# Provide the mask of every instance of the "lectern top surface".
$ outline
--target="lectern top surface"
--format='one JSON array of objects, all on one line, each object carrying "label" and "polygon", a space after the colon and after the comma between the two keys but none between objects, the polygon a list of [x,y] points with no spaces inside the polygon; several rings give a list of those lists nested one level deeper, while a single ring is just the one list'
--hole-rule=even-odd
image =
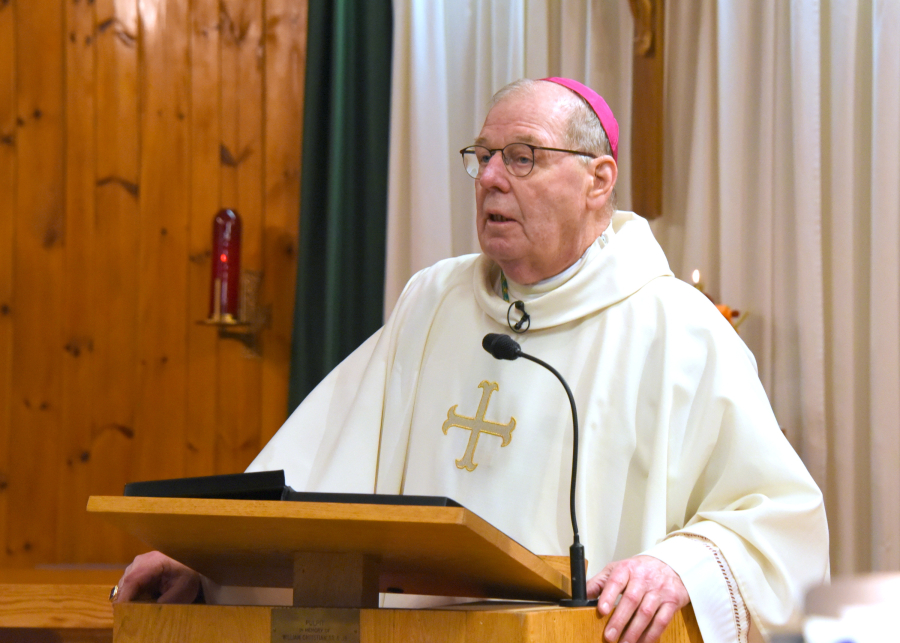
[{"label": "lectern top surface", "polygon": [[379,557],[381,589],[409,593],[535,600],[557,600],[570,595],[570,579],[464,507],[372,505],[333,503],[126,497],[91,497],[87,508],[150,545],[225,585],[292,587],[294,553],[358,552]]}]

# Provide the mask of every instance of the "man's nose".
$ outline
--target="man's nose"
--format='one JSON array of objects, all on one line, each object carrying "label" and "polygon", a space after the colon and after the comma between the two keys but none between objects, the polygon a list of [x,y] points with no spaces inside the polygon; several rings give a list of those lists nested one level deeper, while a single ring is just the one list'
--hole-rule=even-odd
[{"label": "man's nose", "polygon": [[508,188],[509,182],[509,174],[504,164],[501,151],[496,151],[491,157],[483,169],[479,180],[483,187],[496,187],[502,189]]}]

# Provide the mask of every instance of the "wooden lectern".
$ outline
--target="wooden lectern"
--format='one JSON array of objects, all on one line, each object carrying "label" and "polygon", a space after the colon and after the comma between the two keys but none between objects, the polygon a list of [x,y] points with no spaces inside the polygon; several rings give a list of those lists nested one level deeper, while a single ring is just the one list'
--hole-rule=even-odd
[{"label": "wooden lectern", "polygon": [[[601,619],[594,608],[561,608],[551,603],[571,595],[567,558],[538,557],[465,508],[447,507],[129,497],[91,497],[88,509],[220,584],[259,587],[293,587],[293,607],[127,604],[115,606],[114,643],[153,641],[269,642],[282,641],[369,643],[417,641],[467,643],[579,641],[601,641],[606,619]],[[378,608],[379,592],[504,599],[508,602],[492,602],[416,610]],[[670,643],[703,643],[690,608],[678,613],[661,640]]]}]

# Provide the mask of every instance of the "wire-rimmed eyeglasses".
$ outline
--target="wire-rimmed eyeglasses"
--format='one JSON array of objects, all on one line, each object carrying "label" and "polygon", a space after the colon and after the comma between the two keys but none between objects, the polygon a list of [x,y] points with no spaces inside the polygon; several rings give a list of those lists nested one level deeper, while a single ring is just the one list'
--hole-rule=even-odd
[{"label": "wire-rimmed eyeglasses", "polygon": [[534,166],[534,150],[541,150],[566,153],[596,158],[595,154],[580,151],[538,146],[522,143],[511,143],[503,148],[491,149],[477,145],[466,147],[460,151],[465,169],[472,178],[479,178],[495,152],[500,152],[505,166],[511,175],[521,178],[527,176],[532,170]]}]

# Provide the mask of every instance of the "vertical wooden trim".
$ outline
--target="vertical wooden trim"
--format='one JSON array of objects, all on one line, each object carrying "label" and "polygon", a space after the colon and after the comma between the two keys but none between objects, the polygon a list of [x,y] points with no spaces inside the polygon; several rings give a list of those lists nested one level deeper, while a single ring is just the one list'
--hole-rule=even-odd
[{"label": "vertical wooden trim", "polygon": [[[242,37],[238,41],[238,84],[241,99],[237,146],[243,158],[237,166],[238,207],[243,219],[243,248],[242,266],[245,270],[258,271],[263,270],[262,253],[264,202],[263,147],[264,137],[264,121],[263,102],[265,78],[263,45],[264,23],[264,2],[259,0],[249,3],[243,1]],[[260,440],[262,416],[262,360],[241,349],[240,368],[231,372],[241,374],[239,385],[243,390],[240,409],[245,420],[243,425],[236,427],[233,435],[234,447],[229,466],[238,471],[243,471],[262,448]],[[229,398],[229,390],[223,390],[219,399]],[[262,344],[263,358],[267,347]]]},{"label": "vertical wooden trim", "polygon": [[134,429],[139,455],[133,473],[141,479],[181,476],[183,469],[188,386],[187,379],[187,278],[188,232],[185,214],[190,206],[189,179],[190,175],[188,118],[190,113],[189,3],[176,0],[141,0],[138,5],[140,21],[141,125],[141,177],[138,278],[138,351],[139,365],[138,420]]},{"label": "vertical wooden trim", "polygon": [[379,598],[379,575],[380,561],[379,556],[366,554],[361,552],[321,552],[309,553],[299,552],[294,554],[293,569],[293,607],[338,608],[360,608],[377,609]]},{"label": "vertical wooden trim", "polygon": [[6,560],[6,550],[8,526],[10,447],[11,408],[12,400],[13,314],[12,305],[13,283],[13,257],[15,238],[16,187],[17,183],[16,162],[17,137],[16,116],[16,58],[15,5],[0,0],[0,561]]},{"label": "vertical wooden trim", "polygon": [[[94,494],[121,494],[124,484],[135,479],[137,406],[138,270],[141,131],[139,121],[138,15],[137,0],[95,0],[96,20],[94,34],[96,56],[95,133],[96,157],[94,243],[92,270],[94,276],[93,309],[104,312],[94,320],[94,408],[92,414],[91,458],[91,489]],[[124,562],[144,547],[108,525],[93,523],[93,534],[79,534],[85,542],[85,560]]]},{"label": "vertical wooden trim", "polygon": [[16,320],[12,362],[15,375],[12,385],[10,453],[16,454],[9,466],[9,487],[7,559],[20,566],[52,558],[55,554],[56,508],[59,473],[55,464],[60,430],[62,338],[62,283],[65,227],[64,211],[63,72],[64,63],[63,38],[64,10],[62,3],[17,2],[15,6],[17,86],[17,206],[14,214],[16,233],[13,268],[16,277],[12,307]]},{"label": "vertical wooden trim", "polygon": [[[220,155],[221,207],[237,210],[242,220],[242,229],[248,227],[247,215],[239,206],[238,168],[253,151],[241,146],[240,134],[242,113],[240,77],[240,45],[249,33],[249,20],[239,0],[220,0],[221,11],[220,16],[220,98],[221,114]],[[224,472],[229,471],[238,443],[241,423],[244,419],[242,408],[246,393],[241,356],[242,346],[233,340],[218,342],[217,349],[221,367],[215,374],[216,382],[217,416],[214,447],[215,470]],[[248,268],[245,261],[251,248],[246,235],[242,233],[242,270]]]},{"label": "vertical wooden trim", "polygon": [[264,269],[263,302],[271,311],[271,324],[263,337],[266,347],[262,378],[263,394],[263,414],[261,442],[265,443],[284,421],[287,413],[287,385],[290,367],[290,356],[295,290],[300,198],[300,163],[301,155],[307,32],[307,0],[265,0],[266,29],[265,40],[265,216],[262,248]]},{"label": "vertical wooden trim", "polygon": [[94,4],[66,1],[65,46],[65,152],[66,156],[65,191],[66,241],[63,275],[63,307],[62,400],[59,458],[51,464],[60,470],[57,512],[56,560],[82,560],[84,540],[71,536],[87,532],[88,517],[84,509],[90,494],[91,428],[94,388],[93,355],[94,339],[93,274],[91,262],[94,246],[95,123],[94,110]]},{"label": "vertical wooden trim", "polygon": [[[262,200],[262,156],[263,126],[262,122],[263,60],[261,45],[263,26],[262,3],[243,0],[222,0],[221,29],[222,149],[221,166],[222,206],[237,209],[242,219],[242,270],[262,270],[261,249],[263,207]],[[218,412],[216,447],[216,469],[223,472],[242,471],[260,450],[261,396],[261,359],[253,356],[240,344],[234,341],[223,341],[219,343]]]},{"label": "vertical wooden trim", "polygon": [[635,19],[635,53],[633,71],[632,142],[632,203],[634,211],[647,218],[656,218],[662,214],[664,115],[664,0],[629,0]]},{"label": "vertical wooden trim", "polygon": [[221,206],[220,147],[221,135],[220,112],[220,0],[192,0],[191,57],[191,208],[188,214],[189,227],[188,326],[188,377],[191,393],[188,398],[186,435],[185,476],[210,475],[215,469],[215,436],[217,420],[217,376],[220,366],[217,354],[217,330],[194,322],[207,318],[211,268],[210,264],[212,219]]}]

